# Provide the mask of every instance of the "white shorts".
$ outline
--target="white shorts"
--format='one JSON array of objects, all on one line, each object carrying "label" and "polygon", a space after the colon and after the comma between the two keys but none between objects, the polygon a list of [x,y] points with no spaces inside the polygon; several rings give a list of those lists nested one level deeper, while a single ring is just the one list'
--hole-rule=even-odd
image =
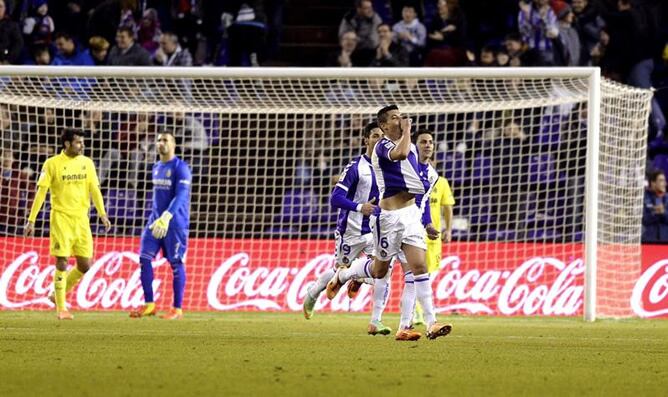
[{"label": "white shorts", "polygon": [[374,234],[375,256],[381,260],[386,261],[402,252],[401,248],[403,244],[409,245],[426,250],[426,244],[424,239],[425,231],[424,227],[421,222],[421,211],[417,206],[413,205],[401,209],[388,211],[382,210],[373,229]]},{"label": "white shorts", "polygon": [[336,264],[347,266],[350,266],[353,260],[359,257],[362,252],[367,256],[371,256],[373,253],[373,234],[369,233],[362,235],[351,236],[346,234],[343,236],[336,230],[335,235],[336,246],[335,247],[335,254]]}]

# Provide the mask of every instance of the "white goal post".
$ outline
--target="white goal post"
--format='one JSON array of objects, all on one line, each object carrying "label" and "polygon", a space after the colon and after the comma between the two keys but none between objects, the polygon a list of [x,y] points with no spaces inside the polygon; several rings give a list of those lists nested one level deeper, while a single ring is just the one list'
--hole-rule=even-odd
[{"label": "white goal post", "polygon": [[[140,231],[151,186],[146,181],[146,168],[154,159],[148,134],[167,129],[185,131],[180,138],[185,158],[192,163],[197,187],[192,203],[193,225],[190,235],[208,249],[206,258],[190,249],[189,279],[194,288],[205,289],[209,276],[198,275],[198,267],[217,259],[209,257],[218,248],[211,240],[232,240],[238,249],[263,253],[259,261],[277,260],[298,265],[297,260],[275,250],[272,240],[327,240],[333,235],[335,216],[326,206],[331,181],[352,157],[360,154],[360,129],[383,106],[392,102],[415,119],[416,127],[434,131],[437,169],[449,179],[456,199],[452,250],[468,251],[444,253],[444,257],[477,258],[481,273],[515,257],[519,264],[533,256],[554,257],[565,264],[582,259],[585,264],[581,313],[588,322],[599,316],[621,317],[633,315],[627,301],[640,270],[640,245],[647,126],[652,93],[602,79],[599,68],[223,68],[50,67],[0,66],[0,100],[4,153],[11,152],[33,190],[39,161],[59,149],[52,133],[65,126],[94,127],[98,134],[88,138],[106,193],[129,194],[123,202],[130,210],[114,210],[124,223],[113,231],[114,237],[136,237]],[[0,219],[5,236],[20,236],[21,224],[27,215],[24,208]],[[99,237],[99,246],[112,251],[129,240]],[[495,302],[484,312],[506,314]],[[42,217],[42,236],[48,236],[48,221]],[[23,193],[21,205],[30,205],[30,193]],[[548,270],[533,281],[551,277],[564,269],[558,269],[550,277]],[[31,246],[31,241],[16,239],[10,243]],[[533,313],[526,302],[524,313]]]}]

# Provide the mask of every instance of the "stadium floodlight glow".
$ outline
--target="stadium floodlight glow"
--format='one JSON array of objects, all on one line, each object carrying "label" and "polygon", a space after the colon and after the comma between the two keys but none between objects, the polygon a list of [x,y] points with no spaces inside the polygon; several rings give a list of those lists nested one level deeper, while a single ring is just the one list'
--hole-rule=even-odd
[{"label": "stadium floodlight glow", "polygon": [[[198,266],[215,260],[218,237],[233,242],[236,252],[260,252],[257,263],[275,262],[296,267],[304,264],[304,259],[272,249],[275,239],[304,239],[305,246],[333,236],[333,217],[326,202],[332,179],[357,152],[361,127],[389,102],[413,118],[415,126],[435,132],[437,169],[449,179],[456,198],[454,228],[455,239],[469,243],[453,245],[459,252],[444,251],[444,258],[455,255],[481,271],[470,276],[472,280],[501,263],[516,262],[507,268],[516,268],[532,258],[550,258],[521,277],[535,281],[554,276],[574,261],[585,260],[583,317],[591,322],[598,316],[621,317],[634,315],[628,302],[640,271],[640,243],[647,125],[652,91],[628,87],[602,78],[598,68],[182,68],[0,66],[0,102],[3,150],[11,152],[32,183],[43,158],[59,148],[52,133],[65,126],[89,129],[87,154],[96,161],[107,201],[111,200],[117,236],[136,236],[144,222],[145,204],[152,185],[146,171],[154,159],[153,133],[166,129],[175,130],[184,150],[182,154],[194,167],[191,238],[201,238],[206,251],[188,251],[189,289],[207,289],[207,276],[198,275]],[[484,312],[507,314],[535,313],[548,314],[557,304],[551,291],[518,289],[505,303],[486,306]],[[25,216],[19,209],[0,225],[9,234],[18,233]],[[115,250],[118,239],[98,239],[98,250]],[[512,272],[498,271],[499,282],[515,282]],[[523,310],[511,308],[513,299],[523,301]],[[540,300],[550,308],[533,311]],[[465,292],[434,290],[446,296]],[[42,234],[49,222],[41,217]]]}]

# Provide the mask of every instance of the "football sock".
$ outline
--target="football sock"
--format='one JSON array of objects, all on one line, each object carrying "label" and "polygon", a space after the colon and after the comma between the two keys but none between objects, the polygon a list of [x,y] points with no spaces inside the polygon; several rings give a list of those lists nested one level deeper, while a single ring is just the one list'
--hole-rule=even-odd
[{"label": "football sock", "polygon": [[312,299],[317,299],[319,296],[325,289],[329,280],[333,277],[335,273],[335,269],[328,269],[319,276],[316,280],[307,290],[307,292]]},{"label": "football sock", "polygon": [[142,287],[144,294],[144,299],[145,303],[153,303],[154,299],[153,292],[153,286],[154,274],[152,265],[150,260],[145,258],[140,258],[140,276]]},{"label": "football sock", "polygon": [[339,281],[344,284],[351,279],[359,279],[371,277],[370,271],[373,260],[365,258],[358,258],[353,261],[350,267],[339,272]]},{"label": "football sock", "polygon": [[66,290],[64,291],[68,292],[72,290],[75,285],[79,282],[84,273],[81,272],[77,267],[73,267],[72,269],[68,271],[66,279]]},{"label": "football sock", "polygon": [[56,305],[57,311],[67,310],[65,302],[65,298],[67,278],[67,271],[61,271],[56,269],[54,276],[54,289]]},{"label": "football sock", "polygon": [[429,274],[425,273],[420,275],[415,275],[415,288],[417,300],[422,307],[423,311],[424,320],[428,328],[436,321],[433,306],[433,300],[431,284]]},{"label": "football sock", "polygon": [[416,291],[414,281],[413,272],[409,271],[404,274],[404,286],[401,298],[401,306],[400,329],[406,329],[410,327],[413,315],[415,304]]},{"label": "football sock", "polygon": [[[381,321],[382,313],[386,305],[387,299],[389,295],[390,289],[389,277],[386,277],[382,279],[376,279],[373,288],[373,305],[372,310],[371,321]],[[388,276],[390,273],[388,271]]]},{"label": "football sock", "polygon": [[173,273],[173,284],[174,300],[173,307],[176,309],[181,309],[182,305],[185,286],[186,278],[184,263],[180,262],[172,265]]}]

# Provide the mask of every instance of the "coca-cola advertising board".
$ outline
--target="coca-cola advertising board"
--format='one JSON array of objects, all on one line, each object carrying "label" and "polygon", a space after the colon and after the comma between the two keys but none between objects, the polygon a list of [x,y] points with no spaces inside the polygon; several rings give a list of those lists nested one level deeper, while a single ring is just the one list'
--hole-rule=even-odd
[{"label": "coca-cola advertising board", "polygon": [[[442,313],[505,315],[579,316],[583,312],[584,280],[583,246],[579,244],[504,243],[498,242],[457,242],[445,245],[440,271],[432,277],[435,308]],[[186,261],[187,285],[184,303],[186,310],[219,311],[300,311],[307,287],[321,273],[333,265],[332,242],[324,240],[268,240],[190,239]],[[91,268],[68,296],[68,301],[74,310],[124,310],[141,305],[144,299],[139,276],[138,238],[96,238],[95,255]],[[53,307],[47,297],[52,288],[54,261],[48,254],[48,239],[0,238],[0,309],[16,309],[45,310]],[[643,267],[632,291],[621,295],[628,296],[628,312],[643,317],[668,316],[668,248],[659,246],[643,246]],[[342,292],[331,302],[321,295],[316,310],[362,312],[370,309],[371,290],[366,284],[352,301]],[[159,307],[170,307],[172,294],[170,265],[164,258],[159,257],[153,263],[155,273],[154,294]],[[401,271],[395,270],[392,276],[392,290],[386,311],[398,312],[402,284]]]}]

